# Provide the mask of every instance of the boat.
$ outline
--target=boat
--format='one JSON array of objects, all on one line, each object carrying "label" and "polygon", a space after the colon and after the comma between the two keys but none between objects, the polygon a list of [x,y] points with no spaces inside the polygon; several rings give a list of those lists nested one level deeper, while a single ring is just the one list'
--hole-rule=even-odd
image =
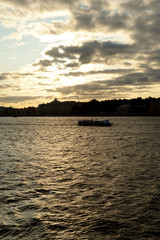
[{"label": "boat", "polygon": [[78,121],[78,125],[83,126],[112,126],[112,125],[109,120],[96,120],[90,119],[92,120],[80,120]]}]

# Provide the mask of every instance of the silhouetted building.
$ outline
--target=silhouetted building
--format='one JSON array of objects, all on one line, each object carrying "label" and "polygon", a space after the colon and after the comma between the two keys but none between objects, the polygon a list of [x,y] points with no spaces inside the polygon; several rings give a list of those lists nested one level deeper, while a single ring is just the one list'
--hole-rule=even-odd
[{"label": "silhouetted building", "polygon": [[160,99],[159,101],[156,99],[151,99],[150,104],[150,114],[153,115],[160,115]]},{"label": "silhouetted building", "polygon": [[117,108],[117,113],[120,115],[127,115],[131,114],[132,107],[131,104],[124,104],[120,106]]},{"label": "silhouetted building", "polygon": [[128,116],[134,115],[132,116],[160,115],[160,98],[153,98],[149,97],[144,99],[140,98],[133,99],[127,100],[129,99],[123,99],[115,100],[117,99],[109,100],[98,101],[94,99],[88,102],[81,102],[69,101],[61,102],[55,98],[52,102],[44,104],[40,104],[37,108],[33,107],[24,108],[20,109],[9,107],[0,107],[0,116],[81,116],[79,115],[88,116],[113,116],[117,115]]},{"label": "silhouetted building", "polygon": [[76,102],[72,101],[61,102],[56,99],[55,100],[49,103],[45,104],[40,104],[38,108],[37,109],[37,115],[41,115],[56,116],[62,116],[71,115],[72,113],[73,105],[74,107],[75,103]]}]

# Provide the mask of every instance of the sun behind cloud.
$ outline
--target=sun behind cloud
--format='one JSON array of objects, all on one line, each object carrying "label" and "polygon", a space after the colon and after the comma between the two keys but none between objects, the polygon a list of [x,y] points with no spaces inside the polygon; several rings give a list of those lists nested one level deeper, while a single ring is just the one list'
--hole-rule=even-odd
[{"label": "sun behind cloud", "polygon": [[44,1],[40,0],[34,1],[0,0],[0,9],[1,13],[0,20],[1,36],[0,41],[1,59],[3,59],[0,69],[0,83],[1,105],[6,106],[25,106],[34,105],[51,100],[57,97],[62,100],[66,99],[87,101],[94,98],[100,100],[104,99],[119,98],[148,97],[148,96],[157,97],[160,89],[160,80],[159,57],[160,51],[159,34],[160,6],[159,1],[155,0],[134,1],[128,0],[124,1],[90,0],[85,1],[71,0],[48,0]]}]

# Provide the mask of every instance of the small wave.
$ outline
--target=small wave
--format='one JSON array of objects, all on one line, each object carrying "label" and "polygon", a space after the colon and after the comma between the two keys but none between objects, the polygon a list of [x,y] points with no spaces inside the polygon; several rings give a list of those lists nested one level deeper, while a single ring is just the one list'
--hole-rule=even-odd
[{"label": "small wave", "polygon": [[100,219],[98,219],[98,221],[97,219],[91,227],[91,230],[97,232],[99,232],[103,234],[117,232],[120,228],[121,230],[126,228],[126,225],[120,222],[112,220]]}]

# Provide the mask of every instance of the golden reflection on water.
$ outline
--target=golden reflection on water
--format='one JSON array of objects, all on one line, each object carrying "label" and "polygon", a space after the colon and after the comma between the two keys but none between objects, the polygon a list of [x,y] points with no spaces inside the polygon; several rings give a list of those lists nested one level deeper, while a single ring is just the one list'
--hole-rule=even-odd
[{"label": "golden reflection on water", "polygon": [[17,118],[10,122],[10,118],[0,119],[1,160],[1,176],[0,189],[3,194],[0,196],[1,204],[1,211],[0,216],[2,221],[1,234],[3,238],[25,239],[26,235],[30,239],[66,239],[136,239],[135,236],[141,238],[145,236],[154,240],[154,236],[158,235],[158,212],[160,204],[159,200],[160,188],[159,174],[160,166],[160,152],[159,145],[160,133],[156,131],[159,127],[159,118],[142,118],[140,123],[139,118],[114,118],[114,127],[108,128],[78,127],[76,118]]}]

